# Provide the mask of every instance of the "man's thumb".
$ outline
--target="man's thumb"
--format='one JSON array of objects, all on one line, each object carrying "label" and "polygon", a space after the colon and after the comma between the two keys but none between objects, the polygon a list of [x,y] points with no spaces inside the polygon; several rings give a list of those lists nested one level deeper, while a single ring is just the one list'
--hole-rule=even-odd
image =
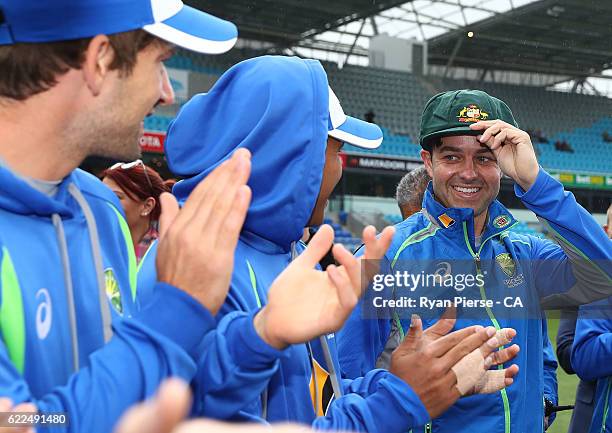
[{"label": "man's thumb", "polygon": [[320,227],[308,244],[307,248],[294,260],[292,264],[303,266],[311,269],[314,268],[330,249],[333,246],[334,232],[331,226],[325,224]]},{"label": "man's thumb", "polygon": [[423,337],[423,327],[421,318],[416,314],[412,314],[410,326],[408,333],[403,341],[398,348],[402,350],[407,350],[411,351],[419,349],[422,343]]}]

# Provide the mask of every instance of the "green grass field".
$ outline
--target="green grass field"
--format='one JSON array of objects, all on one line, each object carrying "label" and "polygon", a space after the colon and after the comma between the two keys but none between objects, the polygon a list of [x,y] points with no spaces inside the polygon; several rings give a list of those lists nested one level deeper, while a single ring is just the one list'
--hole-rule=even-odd
[{"label": "green grass field", "polygon": [[[576,387],[578,382],[578,379],[576,375],[567,375],[560,366],[557,371],[559,391],[559,404],[561,405],[574,404]],[[568,428],[572,411],[559,412],[553,426],[546,432],[551,433],[566,433]],[[556,337],[558,325],[558,318],[552,319],[552,318],[548,320],[548,329],[549,337],[554,346],[556,347]]]}]

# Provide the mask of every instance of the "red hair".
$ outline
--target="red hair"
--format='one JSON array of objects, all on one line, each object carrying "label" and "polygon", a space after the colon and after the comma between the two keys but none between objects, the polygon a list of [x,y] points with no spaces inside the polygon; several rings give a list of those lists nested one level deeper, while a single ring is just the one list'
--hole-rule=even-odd
[{"label": "red hair", "polygon": [[114,166],[103,171],[101,175],[102,179],[107,177],[114,181],[132,200],[139,201],[144,201],[150,197],[154,198],[156,202],[154,207],[150,215],[152,221],[158,221],[161,213],[161,207],[159,197],[163,192],[170,192],[172,185],[176,182],[173,180],[164,181],[157,171],[150,167],[143,164],[137,164],[129,168],[121,168],[121,166]]}]

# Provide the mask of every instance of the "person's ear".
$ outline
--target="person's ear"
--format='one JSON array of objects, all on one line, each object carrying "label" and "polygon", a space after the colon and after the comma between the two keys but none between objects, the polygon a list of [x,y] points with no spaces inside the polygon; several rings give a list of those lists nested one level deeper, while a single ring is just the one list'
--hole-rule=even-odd
[{"label": "person's ear", "polygon": [[410,210],[409,209],[407,204],[399,205],[398,203],[399,210],[400,208],[400,213],[403,220],[405,220],[409,215]]},{"label": "person's ear", "polygon": [[156,202],[155,198],[151,197],[149,197],[144,201],[141,212],[141,216],[146,216],[150,215],[154,208],[155,208]]},{"label": "person's ear", "polygon": [[432,153],[428,151],[423,149],[420,153],[422,159],[427,172],[430,178],[433,178],[433,170]]},{"label": "person's ear", "polygon": [[114,60],[115,54],[107,35],[96,35],[89,43],[85,52],[85,58],[82,69],[84,80],[93,96],[98,96],[101,92],[104,83],[110,70],[110,66]]}]

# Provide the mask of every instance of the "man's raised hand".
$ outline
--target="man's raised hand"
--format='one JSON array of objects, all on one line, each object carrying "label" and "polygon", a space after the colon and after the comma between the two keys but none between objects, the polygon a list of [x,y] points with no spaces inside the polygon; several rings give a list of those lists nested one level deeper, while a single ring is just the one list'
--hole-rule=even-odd
[{"label": "man's raised hand", "polygon": [[[290,264],[275,280],[268,293],[268,304],[255,316],[254,325],[259,335],[270,345],[280,349],[292,344],[301,343],[340,329],[357,303],[362,291],[378,269],[377,265],[389,246],[394,232],[394,228],[386,227],[377,240],[374,227],[365,227],[363,234],[363,239],[366,245],[366,255],[358,260],[343,246],[339,244],[332,245],[333,239],[333,229],[327,225],[323,225],[314,236],[305,251]],[[333,255],[339,266],[331,265],[324,272],[314,268],[331,247]],[[362,260],[366,260],[366,278],[362,278]]]},{"label": "man's raised hand", "polygon": [[158,280],[172,285],[191,295],[215,316],[226,298],[233,270],[234,252],[250,201],[252,191],[246,184],[250,174],[251,164],[249,150],[239,148],[232,156],[213,171],[194,189],[180,210],[175,198],[169,194],[161,194],[160,199],[162,206],[162,214],[160,218],[160,238],[156,263]]},{"label": "man's raised hand", "polygon": [[512,178],[525,192],[529,189],[535,181],[539,172],[539,167],[530,137],[526,132],[512,125],[500,120],[492,120],[490,121],[481,121],[470,125],[470,129],[483,132],[478,137],[479,141],[491,149],[503,173]]}]

